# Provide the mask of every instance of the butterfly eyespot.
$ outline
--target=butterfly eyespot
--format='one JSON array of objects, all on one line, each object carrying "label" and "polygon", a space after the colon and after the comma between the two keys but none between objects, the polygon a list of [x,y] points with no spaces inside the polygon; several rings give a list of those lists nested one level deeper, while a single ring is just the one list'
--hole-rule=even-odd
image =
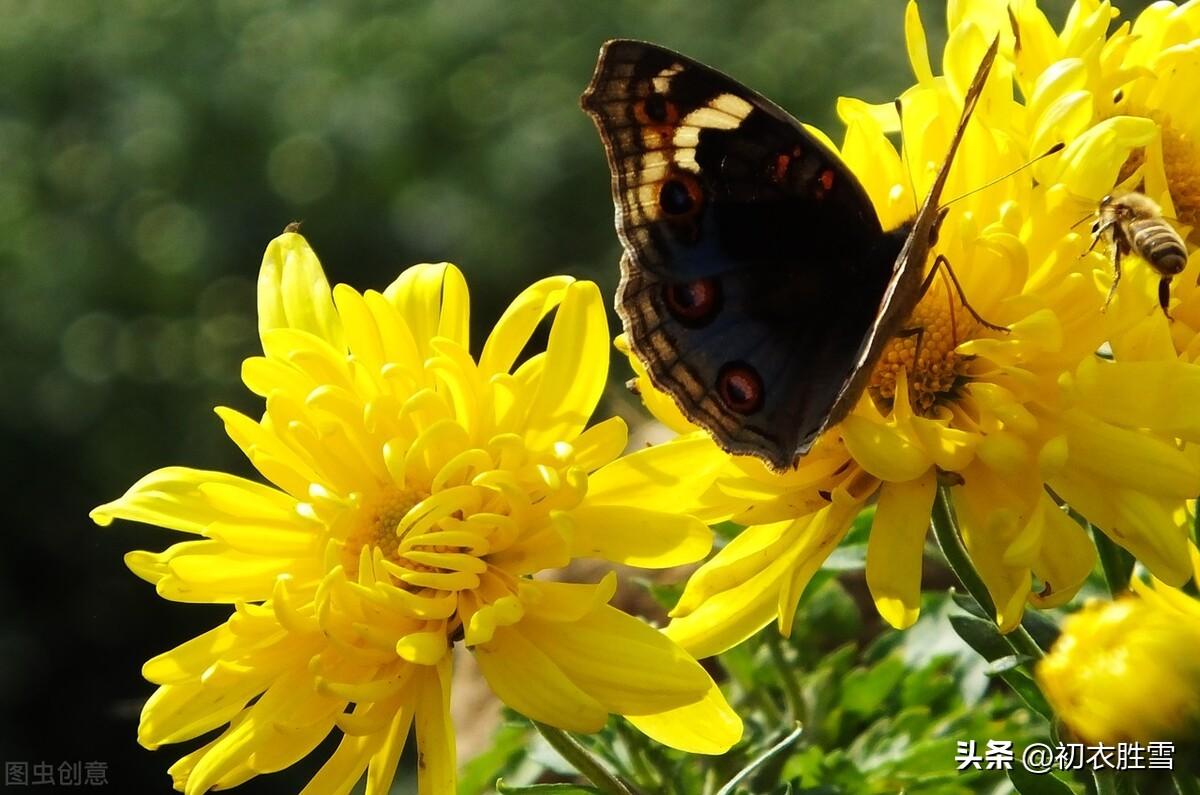
[{"label": "butterfly eyespot", "polygon": [[691,282],[673,283],[664,286],[664,299],[671,314],[678,320],[686,325],[694,327],[705,323],[715,316],[721,300],[720,282],[711,278],[702,278]]},{"label": "butterfly eyespot", "polygon": [[740,362],[725,364],[718,375],[717,384],[721,399],[730,410],[743,415],[752,414],[761,408],[763,401],[763,386],[761,378],[750,365]]},{"label": "butterfly eyespot", "polygon": [[663,212],[670,216],[682,216],[694,212],[701,205],[703,198],[702,190],[693,177],[680,174],[672,177],[663,182],[660,188],[659,197],[659,204]]},{"label": "butterfly eyespot", "polygon": [[769,175],[772,180],[776,182],[783,182],[787,176],[789,170],[793,162],[798,158],[802,157],[803,152],[800,146],[797,145],[792,148],[790,152],[780,153],[776,155],[769,168]]},{"label": "butterfly eyespot", "polygon": [[634,106],[634,115],[636,120],[643,125],[658,125],[674,123],[678,117],[678,112],[674,104],[670,102],[661,94],[653,93],[644,99],[637,102]]}]

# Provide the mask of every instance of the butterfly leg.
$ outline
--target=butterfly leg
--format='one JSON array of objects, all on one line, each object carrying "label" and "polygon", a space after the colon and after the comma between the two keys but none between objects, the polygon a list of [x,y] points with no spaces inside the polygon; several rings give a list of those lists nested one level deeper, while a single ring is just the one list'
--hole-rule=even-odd
[{"label": "butterfly leg", "polygon": [[934,263],[921,287],[919,295],[924,296],[931,285],[939,268],[944,268],[952,283],[962,304],[977,322],[988,329],[1006,333],[1011,330],[1007,327],[992,323],[980,316],[967,299],[964,291],[947,258],[943,254],[939,254],[935,259]]}]

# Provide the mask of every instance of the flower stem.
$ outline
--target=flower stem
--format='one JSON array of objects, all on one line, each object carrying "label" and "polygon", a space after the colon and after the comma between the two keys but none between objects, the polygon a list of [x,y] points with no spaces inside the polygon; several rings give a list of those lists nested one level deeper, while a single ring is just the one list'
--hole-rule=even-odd
[{"label": "flower stem", "polygon": [[1172,778],[1179,795],[1200,795],[1200,780],[1189,772],[1181,770],[1178,770],[1173,773]]},{"label": "flower stem", "polygon": [[1114,598],[1128,589],[1134,563],[1132,558],[1112,541],[1106,534],[1097,527],[1089,524],[1096,544],[1100,561],[1110,593]]},{"label": "flower stem", "polygon": [[1117,791],[1115,778],[1112,772],[1101,770],[1095,770],[1093,776],[1097,795],[1116,795]]},{"label": "flower stem", "polygon": [[793,668],[786,659],[779,634],[768,627],[765,637],[765,641],[782,683],[785,697],[788,707],[791,721],[802,724],[806,719],[806,711],[803,696]]},{"label": "flower stem", "polygon": [[[994,617],[996,613],[995,605],[981,577],[973,565],[960,535],[950,508],[948,491],[943,486],[935,499],[932,514],[932,523],[935,537],[951,568],[968,593],[986,614]],[[1019,624],[1014,630],[1001,635],[1015,653],[1037,660],[1045,653],[1025,628]]]},{"label": "flower stem", "polygon": [[536,721],[531,721],[540,734],[545,738],[549,745],[595,786],[608,795],[634,795],[633,791],[617,777],[603,766],[595,757],[565,731]]}]

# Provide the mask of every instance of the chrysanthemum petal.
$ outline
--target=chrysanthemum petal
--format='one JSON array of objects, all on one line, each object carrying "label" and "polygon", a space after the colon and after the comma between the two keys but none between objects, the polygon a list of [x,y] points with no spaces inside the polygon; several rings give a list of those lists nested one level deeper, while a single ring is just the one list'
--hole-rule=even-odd
[{"label": "chrysanthemum petal", "polygon": [[881,490],[868,541],[866,568],[867,582],[880,615],[894,627],[903,629],[914,624],[919,614],[922,558],[932,504],[936,491],[936,477],[931,469],[921,477],[909,482],[885,484]]},{"label": "chrysanthemum petal", "polygon": [[1034,573],[1042,583],[1041,590],[1030,595],[1030,601],[1039,608],[1057,607],[1069,601],[1083,584],[1095,566],[1097,555],[1095,544],[1083,529],[1051,500],[1048,495],[1043,494],[1040,505],[1042,542],[1033,566]]},{"label": "chrysanthemum petal", "polygon": [[915,0],[910,0],[906,6],[904,22],[905,39],[909,60],[918,83],[926,83],[932,81],[933,77],[924,29],[920,19],[919,8]]},{"label": "chrysanthemum petal", "polygon": [[271,241],[264,255],[258,278],[258,310],[260,335],[277,328],[290,328],[310,333],[328,342],[336,348],[343,349],[345,345],[340,320],[335,310],[328,281],[315,254],[301,235],[289,231]]},{"label": "chrysanthemum petal", "polygon": [[573,442],[575,463],[585,471],[590,472],[614,461],[624,450],[628,443],[628,426],[621,417],[611,417],[584,430]]},{"label": "chrysanthemum petal", "polygon": [[[180,467],[167,467],[148,474],[137,482],[120,498],[93,509],[89,515],[98,525],[106,526],[118,518],[152,524],[185,532],[203,535],[210,524],[230,517],[231,501],[243,505],[246,515],[279,520],[294,515],[296,501],[288,495],[255,482],[221,472]],[[212,487],[222,487],[228,491],[218,492]]]},{"label": "chrysanthemum petal", "polygon": [[568,276],[554,276],[536,282],[518,295],[504,312],[486,341],[479,362],[480,371],[485,374],[509,372],[517,357],[527,344],[531,335],[543,318],[561,304],[568,288],[575,280]]},{"label": "chrysanthemum petal", "polygon": [[[569,626],[532,620],[521,623],[521,632],[543,652],[576,685],[610,712],[631,715],[656,713],[700,700],[711,685],[711,679],[694,659],[665,635],[642,621],[607,605],[601,605]],[[630,676],[630,671],[638,671],[637,677]]]},{"label": "chrysanthemum petal", "polygon": [[646,568],[664,568],[693,562],[704,557],[712,546],[712,532],[700,521],[690,516],[628,506],[583,505],[573,512],[572,556],[577,557],[597,557],[624,564]]},{"label": "chrysanthemum petal", "polygon": [[716,684],[711,684],[703,699],[671,710],[654,714],[628,716],[630,723],[657,742],[689,753],[706,754],[721,754],[728,750],[742,737],[743,727],[741,720],[728,704]]},{"label": "chrysanthemum petal", "polygon": [[1088,358],[1077,369],[1075,382],[1081,405],[1090,413],[1108,422],[1135,428],[1156,428],[1193,440],[1200,440],[1200,414],[1195,410],[1200,404],[1200,366],[1176,361],[1140,361],[1108,362],[1095,358]]},{"label": "chrysanthemum petal", "polygon": [[849,453],[862,468],[881,480],[896,482],[913,480],[929,469],[932,463],[928,454],[909,436],[896,427],[871,421],[859,414],[851,414],[839,425]]},{"label": "chrysanthemum petal", "polygon": [[475,654],[481,672],[496,695],[506,704],[533,719],[571,731],[594,732],[604,726],[608,711],[595,699],[574,684],[546,653],[524,636],[522,625],[500,629],[490,642],[476,647]]},{"label": "chrysanthemum petal", "polygon": [[391,792],[392,784],[400,757],[404,749],[414,715],[414,709],[411,704],[403,703],[397,710],[379,748],[371,757],[367,772],[365,795],[387,795]]},{"label": "chrysanthemum petal", "polygon": [[452,667],[452,656],[446,654],[437,665],[420,673],[413,682],[416,738],[418,750],[418,795],[454,795],[457,791],[455,738],[450,710]]},{"label": "chrysanthemum petal", "polygon": [[728,466],[728,458],[704,432],[698,432],[635,452],[605,466],[591,475],[586,500],[587,505],[632,505],[693,515],[710,522],[724,521],[732,513],[711,489],[714,479]]},{"label": "chrysanthemum petal", "polygon": [[1029,522],[1042,491],[1036,472],[1026,472],[1024,478],[998,477],[984,464],[976,462],[963,473],[964,485],[953,490],[954,505],[965,545],[995,604],[997,622],[1004,633],[1012,630],[1020,621],[1031,582],[1030,567],[1006,564],[1005,553],[1008,547]]},{"label": "chrysanthemum petal", "polygon": [[[527,441],[535,448],[547,446],[558,440],[572,438],[580,432],[593,412],[606,383],[609,356],[607,319],[598,287],[592,282],[575,282],[566,287],[564,296],[551,328],[542,375],[527,416]],[[588,366],[581,368],[579,362],[586,362]]]},{"label": "chrysanthemum petal", "polygon": [[423,358],[431,354],[431,342],[434,337],[443,337],[454,341],[464,348],[469,348],[469,298],[465,280],[460,270],[450,263],[416,265],[407,269],[385,289],[383,294],[399,311],[417,344]]}]

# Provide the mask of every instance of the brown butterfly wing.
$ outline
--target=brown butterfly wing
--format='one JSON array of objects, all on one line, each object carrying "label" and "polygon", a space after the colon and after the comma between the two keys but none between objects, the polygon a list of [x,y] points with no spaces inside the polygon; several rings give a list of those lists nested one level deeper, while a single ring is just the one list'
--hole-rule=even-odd
[{"label": "brown butterfly wing", "polygon": [[831,423],[843,416],[863,388],[857,372],[879,356],[873,343],[905,317],[914,304],[936,204],[928,201],[914,223],[922,237],[882,231],[866,192],[837,156],[782,110],[730,78],[671,51],[642,42],[616,41],[606,44],[582,104],[596,122],[608,151],[619,235],[625,247],[617,306],[631,345],[657,387],[670,394],[687,416],[708,430],[727,451],[758,456],[778,470],[791,465]]}]

